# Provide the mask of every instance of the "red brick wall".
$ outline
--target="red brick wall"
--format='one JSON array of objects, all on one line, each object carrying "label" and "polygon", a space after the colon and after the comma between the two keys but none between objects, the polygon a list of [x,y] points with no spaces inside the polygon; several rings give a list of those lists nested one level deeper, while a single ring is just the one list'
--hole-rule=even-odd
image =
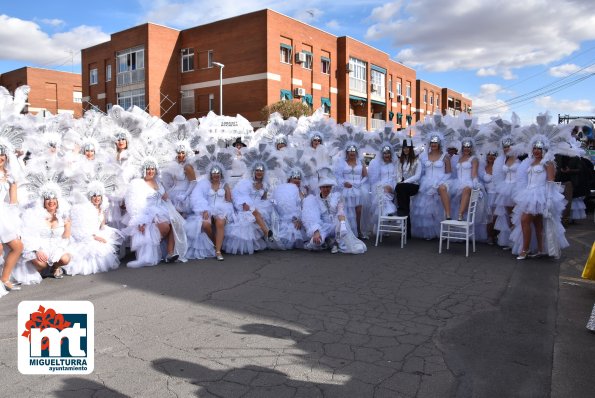
[{"label": "red brick wall", "polygon": [[75,103],[73,97],[73,91],[81,92],[81,75],[73,73],[37,68],[25,67],[2,74],[0,78],[0,84],[12,92],[19,86],[25,84],[30,86],[31,90],[29,94],[29,107],[33,112],[33,108],[46,109],[53,114],[57,114],[60,111],[72,111],[75,117],[80,117],[82,113],[82,108],[80,103]]},{"label": "red brick wall", "polygon": [[[442,89],[438,86],[422,80],[417,79],[416,84],[416,91],[418,94],[416,102],[416,116],[415,121],[423,121],[427,116],[432,114],[436,111],[441,109],[439,104],[436,103],[437,95],[441,94]],[[424,96],[427,92],[427,100],[428,101],[424,102]]]}]

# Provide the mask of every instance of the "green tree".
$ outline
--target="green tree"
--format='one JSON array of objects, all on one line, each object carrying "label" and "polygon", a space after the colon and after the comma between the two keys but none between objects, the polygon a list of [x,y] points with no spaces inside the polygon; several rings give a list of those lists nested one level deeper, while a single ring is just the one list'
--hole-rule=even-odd
[{"label": "green tree", "polygon": [[272,113],[278,112],[282,115],[283,119],[287,119],[291,117],[310,116],[313,112],[311,108],[305,103],[301,101],[282,100],[275,103],[265,106],[261,111],[262,118],[265,123],[268,121],[269,117]]}]

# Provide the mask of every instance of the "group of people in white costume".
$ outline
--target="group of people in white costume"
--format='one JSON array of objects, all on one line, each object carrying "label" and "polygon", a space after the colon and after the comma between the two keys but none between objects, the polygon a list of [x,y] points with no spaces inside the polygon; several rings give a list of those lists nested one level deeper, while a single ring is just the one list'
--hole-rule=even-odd
[{"label": "group of people in white costume", "polygon": [[[0,294],[19,288],[19,284],[39,283],[46,276],[60,278],[64,275],[84,275],[116,269],[129,250],[135,254],[127,267],[140,267],[172,262],[211,258],[223,261],[225,254],[251,254],[256,251],[301,249],[360,254],[367,251],[365,241],[374,232],[378,213],[410,216],[410,235],[427,239],[436,238],[442,219],[465,217],[472,189],[481,189],[481,198],[476,225],[478,238],[510,248],[519,259],[545,255],[557,257],[567,244],[559,218],[565,202],[553,180],[553,154],[581,152],[564,127],[550,125],[546,115],[538,117],[537,124],[522,127],[516,118],[510,122],[500,119],[481,125],[472,116],[448,117],[437,115],[397,133],[389,128],[372,133],[348,124],[338,124],[318,110],[311,116],[283,120],[279,114],[273,114],[266,126],[249,135],[218,134],[217,129],[206,128],[216,115],[212,114],[200,120],[177,117],[169,124],[135,107],[127,111],[116,105],[106,114],[88,110],[80,120],[67,115],[44,117],[19,114],[26,100],[27,88],[23,86],[13,96],[4,91],[0,105],[0,238],[4,254]],[[460,155],[450,157],[444,149],[458,141]]]}]

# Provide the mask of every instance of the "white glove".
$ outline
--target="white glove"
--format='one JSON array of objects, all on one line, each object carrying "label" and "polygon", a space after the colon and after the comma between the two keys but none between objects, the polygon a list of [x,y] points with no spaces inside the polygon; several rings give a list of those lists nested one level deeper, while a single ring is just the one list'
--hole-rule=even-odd
[{"label": "white glove", "polygon": [[345,221],[341,221],[340,223],[339,234],[342,239],[347,233],[347,229]]}]

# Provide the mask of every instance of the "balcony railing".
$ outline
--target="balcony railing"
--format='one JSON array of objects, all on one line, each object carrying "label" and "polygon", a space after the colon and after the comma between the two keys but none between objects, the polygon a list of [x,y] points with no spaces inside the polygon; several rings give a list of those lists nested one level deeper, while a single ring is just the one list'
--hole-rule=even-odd
[{"label": "balcony railing", "polygon": [[350,115],[350,123],[355,126],[361,127],[365,129],[367,128],[367,118],[353,115]]},{"label": "balcony railing", "polygon": [[121,72],[117,74],[117,86],[122,86],[142,82],[144,82],[145,78],[145,69],[138,69],[130,71]]},{"label": "balcony railing", "polygon": [[386,121],[385,121],[381,119],[376,119],[372,118],[371,121],[371,129],[374,130],[383,130],[386,125]]}]

